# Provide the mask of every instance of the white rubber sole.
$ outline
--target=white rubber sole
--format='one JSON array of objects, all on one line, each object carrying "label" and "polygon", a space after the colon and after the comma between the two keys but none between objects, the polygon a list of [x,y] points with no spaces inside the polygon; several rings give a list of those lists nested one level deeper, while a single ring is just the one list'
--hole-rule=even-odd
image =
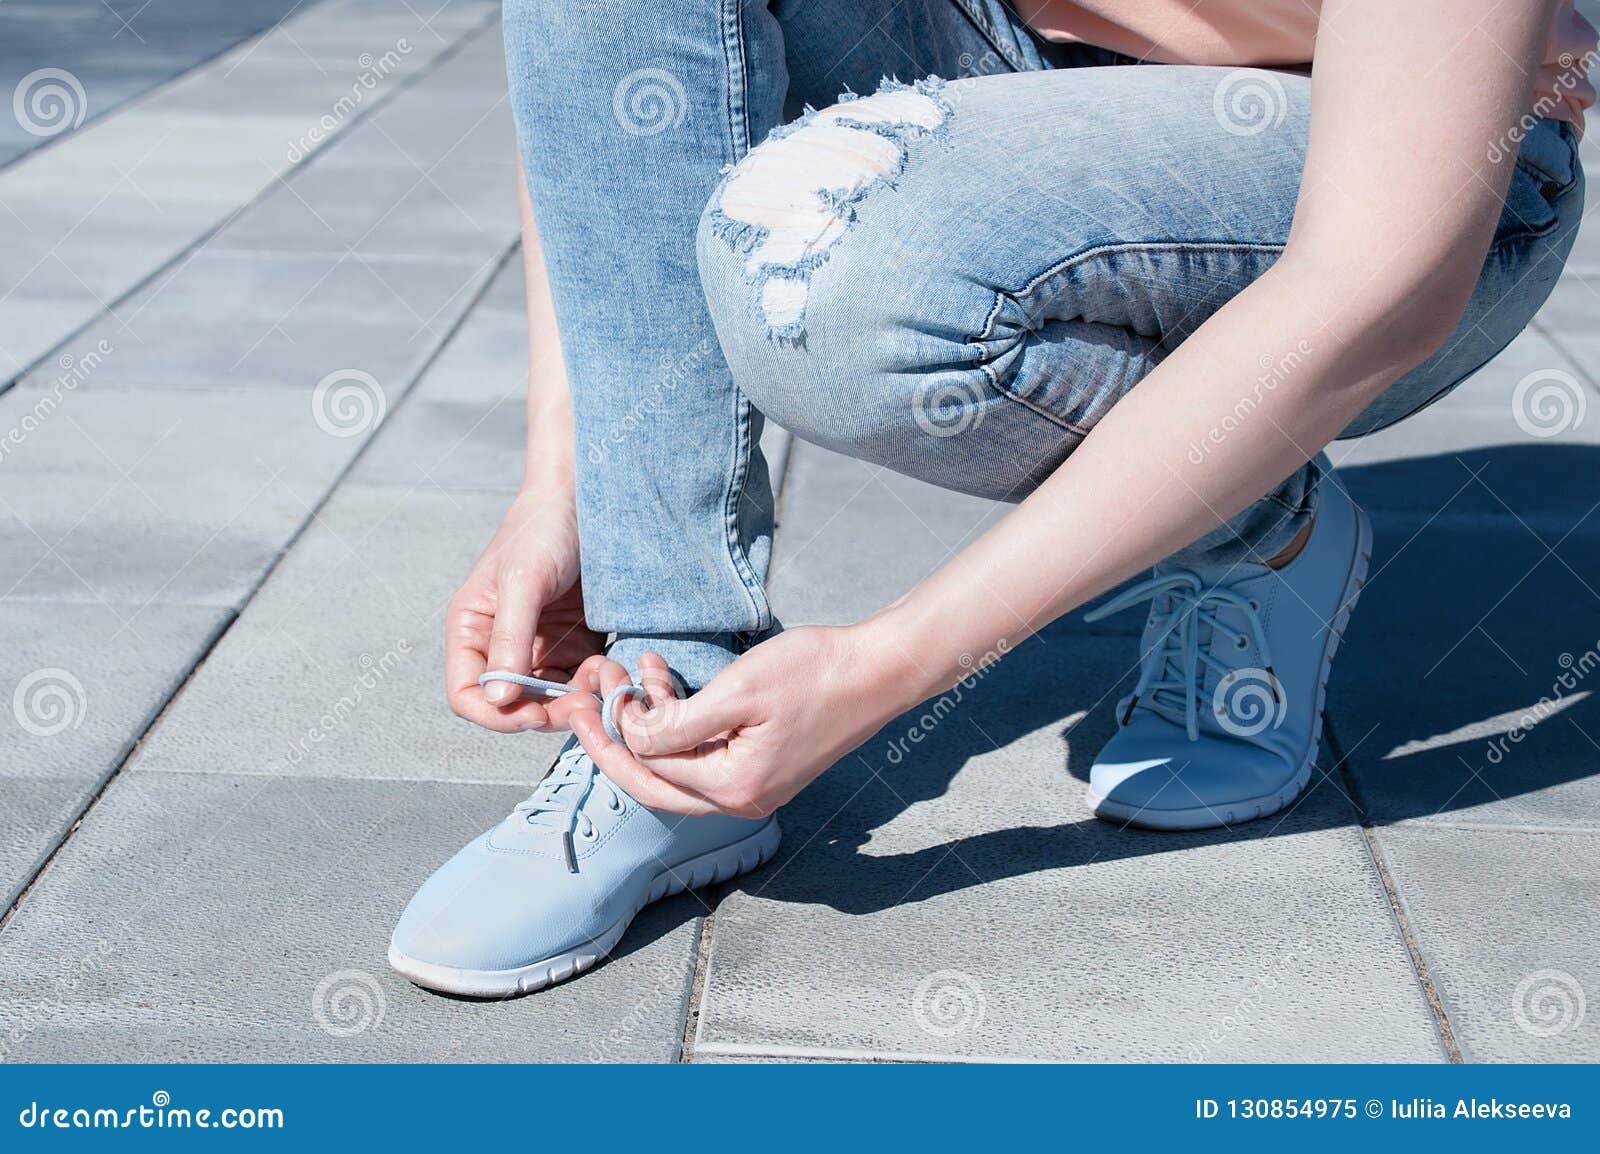
[{"label": "white rubber sole", "polygon": [[1178,810],[1153,810],[1110,801],[1090,788],[1085,792],[1094,816],[1120,824],[1156,830],[1198,830],[1223,827],[1270,816],[1294,801],[1306,788],[1321,747],[1327,686],[1332,665],[1343,635],[1364,586],[1371,560],[1372,540],[1370,521],[1359,507],[1355,509],[1358,533],[1357,546],[1341,600],[1339,611],[1331,625],[1322,660],[1313,732],[1300,769],[1289,782],[1275,793],[1218,806],[1202,806]]},{"label": "white rubber sole", "polygon": [[746,839],[658,873],[635,908],[594,939],[574,949],[528,965],[505,970],[474,970],[440,965],[411,958],[399,952],[391,941],[388,953],[389,966],[412,982],[430,990],[475,997],[505,997],[534,992],[587,971],[611,952],[635,916],[649,904],[684,891],[723,881],[759,867],[774,855],[782,837],[775,818]]}]

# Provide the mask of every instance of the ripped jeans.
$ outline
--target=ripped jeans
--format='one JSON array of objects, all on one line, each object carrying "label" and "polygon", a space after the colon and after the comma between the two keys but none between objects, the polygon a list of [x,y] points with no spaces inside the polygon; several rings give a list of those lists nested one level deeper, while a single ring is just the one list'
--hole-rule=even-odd
[{"label": "ripped jeans", "polygon": [[[1213,312],[1274,263],[1288,234],[1308,132],[1309,79],[1292,73],[1132,64],[1098,48],[1043,44],[997,0],[811,0],[712,4],[680,0],[507,0],[505,29],[513,105],[563,342],[577,429],[583,580],[590,625],[620,635],[612,654],[629,665],[642,648],[658,648],[693,688],[775,626],[762,587],[772,539],[772,493],[758,444],[764,413],[807,440],[961,492],[1017,501],[1051,473],[1120,397]],[[1556,282],[1581,213],[1582,177],[1570,128],[1543,120],[1528,134],[1477,290],[1454,338],[1360,415],[1345,435],[1368,433],[1426,406],[1492,357],[1524,327]],[[1321,463],[1313,462],[1182,554],[1208,564],[1278,552],[1311,516]],[[1244,395],[1293,366],[1266,365]]]}]

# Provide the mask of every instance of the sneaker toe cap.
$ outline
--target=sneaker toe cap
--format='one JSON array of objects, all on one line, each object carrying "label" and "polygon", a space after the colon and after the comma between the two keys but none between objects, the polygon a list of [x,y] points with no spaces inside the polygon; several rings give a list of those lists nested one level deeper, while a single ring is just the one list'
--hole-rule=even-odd
[{"label": "sneaker toe cap", "polygon": [[1185,827],[1232,824],[1269,812],[1265,800],[1274,798],[1294,779],[1295,771],[1277,753],[1248,743],[1204,734],[1194,743],[1162,734],[1160,740],[1141,740],[1129,728],[1108,745],[1092,767],[1088,784],[1098,813],[1145,825],[1180,824]]},{"label": "sneaker toe cap", "polygon": [[543,856],[504,853],[489,848],[486,834],[461,851],[428,879],[409,902],[395,928],[391,944],[391,960],[403,971],[406,962],[471,971],[499,972],[531,965],[583,946],[605,931],[604,916],[581,876],[566,874],[560,863]]}]

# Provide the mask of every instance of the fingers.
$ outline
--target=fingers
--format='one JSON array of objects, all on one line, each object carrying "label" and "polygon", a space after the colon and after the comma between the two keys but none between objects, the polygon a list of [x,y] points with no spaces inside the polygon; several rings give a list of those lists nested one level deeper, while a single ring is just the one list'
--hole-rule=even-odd
[{"label": "fingers", "polygon": [[612,742],[606,734],[597,711],[572,714],[572,729],[585,750],[605,775],[648,809],[691,816],[697,816],[718,812],[717,808],[704,798],[650,772],[640,765],[625,746]]},{"label": "fingers", "polygon": [[[531,670],[533,642],[540,612],[547,597],[546,585],[522,570],[513,568],[502,572],[487,653],[487,667],[524,674]],[[485,700],[493,705],[507,705],[517,700],[521,693],[516,685],[505,682],[494,682],[483,688]]]},{"label": "fingers", "polygon": [[488,647],[492,619],[490,615],[454,601],[445,613],[445,652],[444,659],[447,700],[453,712],[465,719],[495,731],[509,733],[548,728],[550,720],[543,703],[536,699],[523,699],[508,707],[499,707],[487,701],[477,679],[487,668],[485,653]]}]

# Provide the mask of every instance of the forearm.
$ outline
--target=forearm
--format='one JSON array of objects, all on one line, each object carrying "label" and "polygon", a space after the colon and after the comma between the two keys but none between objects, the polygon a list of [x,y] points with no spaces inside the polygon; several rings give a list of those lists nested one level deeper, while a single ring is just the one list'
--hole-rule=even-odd
[{"label": "forearm", "polygon": [[529,340],[529,371],[527,395],[527,436],[523,487],[528,490],[571,492],[574,486],[574,432],[571,400],[548,279],[522,167],[518,162],[518,193]]},{"label": "forearm", "polygon": [[909,594],[862,625],[877,651],[887,653],[902,708],[946,688],[988,654],[1002,653],[1056,618],[1196,539],[1260,498],[1328,443],[1380,392],[1428,354],[1427,342],[1414,337],[1386,304],[1360,295],[1287,256],[1276,269],[1224,307],[1116,405],[1058,470],[1003,520]]}]

